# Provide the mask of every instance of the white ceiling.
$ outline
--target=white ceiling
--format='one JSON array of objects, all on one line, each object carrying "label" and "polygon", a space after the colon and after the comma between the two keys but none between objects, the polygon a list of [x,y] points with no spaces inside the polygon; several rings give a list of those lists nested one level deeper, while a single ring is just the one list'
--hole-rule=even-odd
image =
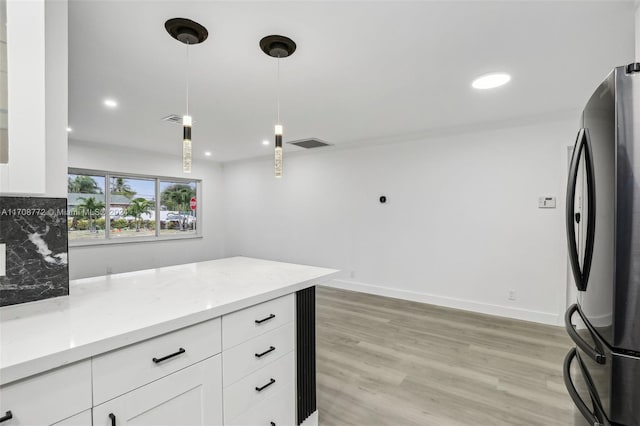
[{"label": "white ceiling", "polygon": [[[258,41],[267,34],[283,34],[295,40],[299,48],[292,57],[281,60],[281,115],[286,141],[315,136],[336,145],[394,138],[442,129],[577,111],[597,84],[613,66],[632,62],[634,47],[634,2],[452,1],[376,1],[294,2],[69,0],[69,125],[74,129],[69,138],[88,143],[102,143],[170,153],[181,154],[181,126],[160,121],[163,116],[185,113],[186,46],[169,37],[163,26],[168,18],[185,17],[207,26],[210,36],[203,44],[190,47],[190,112],[196,122],[193,129],[194,155],[204,158],[203,152],[212,150],[215,161],[228,161],[270,154],[272,148],[261,145],[264,138],[272,142],[275,117],[276,61],[260,51]],[[479,92],[469,87],[474,76],[493,71],[505,71],[513,76],[511,84],[492,91]],[[107,97],[118,99],[119,108],[108,111],[101,102]]]}]

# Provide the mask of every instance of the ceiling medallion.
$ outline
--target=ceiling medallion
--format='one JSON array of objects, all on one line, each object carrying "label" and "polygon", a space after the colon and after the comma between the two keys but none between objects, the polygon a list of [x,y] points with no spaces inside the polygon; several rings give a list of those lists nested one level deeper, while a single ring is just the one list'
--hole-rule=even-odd
[{"label": "ceiling medallion", "polygon": [[175,18],[165,21],[165,28],[170,35],[175,39],[185,44],[193,45],[201,43],[206,40],[208,36],[208,32],[206,28],[197,22],[184,18]]},{"label": "ceiling medallion", "polygon": [[284,58],[293,54],[297,47],[294,41],[287,37],[279,35],[270,35],[261,39],[259,44],[263,52],[269,56],[276,58]]}]

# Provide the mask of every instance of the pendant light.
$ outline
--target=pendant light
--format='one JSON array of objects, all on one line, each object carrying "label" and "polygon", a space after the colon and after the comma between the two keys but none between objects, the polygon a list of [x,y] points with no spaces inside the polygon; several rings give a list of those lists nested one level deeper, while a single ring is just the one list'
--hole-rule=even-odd
[{"label": "pendant light", "polygon": [[207,39],[208,35],[207,29],[203,26],[191,20],[183,18],[175,18],[165,21],[165,28],[170,35],[187,46],[186,61],[186,114],[182,117],[183,133],[182,161],[184,173],[191,173],[192,167],[192,147],[191,132],[193,121],[189,113],[189,46],[201,43]]},{"label": "pendant light", "polygon": [[280,59],[291,56],[296,51],[296,44],[290,38],[278,35],[270,35],[261,39],[259,44],[262,51],[269,56],[277,59],[277,121],[274,130],[275,138],[274,161],[274,175],[278,178],[282,177],[283,170],[282,145],[283,127],[280,122]]}]

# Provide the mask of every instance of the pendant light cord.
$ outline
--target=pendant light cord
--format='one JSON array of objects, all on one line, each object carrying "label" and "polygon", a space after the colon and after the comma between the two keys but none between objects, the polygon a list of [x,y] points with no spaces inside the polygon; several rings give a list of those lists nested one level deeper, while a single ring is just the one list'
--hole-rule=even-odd
[{"label": "pendant light cord", "polygon": [[190,70],[189,63],[189,43],[187,40],[186,44],[187,48],[186,59],[186,89],[186,114],[188,117],[189,113],[189,68]]},{"label": "pendant light cord", "polygon": [[278,54],[277,61],[277,123],[279,126],[280,122],[280,57]]}]

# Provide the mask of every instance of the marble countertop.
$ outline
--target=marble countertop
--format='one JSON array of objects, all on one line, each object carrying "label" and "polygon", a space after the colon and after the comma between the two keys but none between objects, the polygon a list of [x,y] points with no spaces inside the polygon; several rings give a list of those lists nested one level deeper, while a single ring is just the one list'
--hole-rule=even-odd
[{"label": "marble countertop", "polygon": [[0,308],[0,385],[86,358],[222,315],[323,282],[333,277],[338,270],[240,257],[222,259],[70,281],[70,296]]}]

